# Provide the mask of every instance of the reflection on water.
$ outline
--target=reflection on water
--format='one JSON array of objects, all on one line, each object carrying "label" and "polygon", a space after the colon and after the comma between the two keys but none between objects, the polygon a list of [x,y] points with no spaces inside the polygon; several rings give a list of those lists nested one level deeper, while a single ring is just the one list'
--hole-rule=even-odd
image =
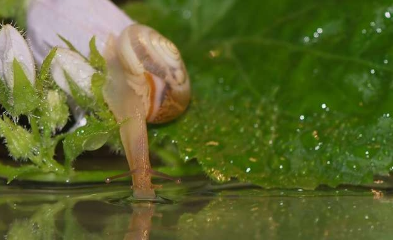
[{"label": "reflection on water", "polygon": [[360,239],[389,238],[393,233],[393,227],[391,229],[393,201],[388,195],[374,194],[369,190],[329,190],[308,192],[295,190],[287,191],[265,190],[247,187],[213,187],[202,182],[188,182],[180,186],[167,184],[160,193],[161,198],[153,203],[132,201],[128,186],[119,185],[71,188],[54,190],[36,189],[25,189],[0,186],[0,234],[6,239],[130,239],[252,239]]},{"label": "reflection on water", "polygon": [[133,204],[133,214],[132,212],[129,228],[129,232],[125,235],[124,240],[148,240],[150,236],[151,222],[153,216],[155,211],[155,207],[153,204],[149,203],[141,203],[137,204]]}]

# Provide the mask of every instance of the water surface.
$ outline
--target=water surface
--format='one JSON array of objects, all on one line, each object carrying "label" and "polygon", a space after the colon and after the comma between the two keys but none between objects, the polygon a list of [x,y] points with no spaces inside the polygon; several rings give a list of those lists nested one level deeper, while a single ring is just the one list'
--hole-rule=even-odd
[{"label": "water surface", "polygon": [[132,199],[129,187],[125,184],[63,187],[27,186],[0,186],[0,234],[6,239],[42,239],[247,239],[389,239],[393,233],[391,226],[393,219],[393,201],[388,193],[369,189],[323,189],[316,191],[292,190],[266,190],[242,184],[232,184],[221,186],[213,185],[208,182],[194,180],[178,185],[166,182],[159,192],[160,198],[153,202],[139,202]]}]

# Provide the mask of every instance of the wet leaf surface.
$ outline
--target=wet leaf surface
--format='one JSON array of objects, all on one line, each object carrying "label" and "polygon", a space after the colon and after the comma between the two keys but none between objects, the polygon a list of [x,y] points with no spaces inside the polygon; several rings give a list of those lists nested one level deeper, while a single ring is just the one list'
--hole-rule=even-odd
[{"label": "wet leaf surface", "polygon": [[175,123],[152,128],[151,134],[159,139],[168,138],[178,145],[183,160],[196,158],[211,177],[218,181],[226,181],[233,177],[268,188],[277,187],[300,187],[312,189],[322,184],[332,186],[343,184],[359,185],[372,183],[374,175],[388,175],[392,167],[393,123],[390,113],[392,109],[392,51],[391,42],[393,31],[392,4],[387,1],[331,1],[327,2],[307,1],[300,4],[296,1],[211,1],[206,0],[166,1],[150,0],[143,4],[132,4],[125,6],[126,11],[135,18],[156,28],[178,45],[188,68],[193,90],[192,103],[187,113]]}]

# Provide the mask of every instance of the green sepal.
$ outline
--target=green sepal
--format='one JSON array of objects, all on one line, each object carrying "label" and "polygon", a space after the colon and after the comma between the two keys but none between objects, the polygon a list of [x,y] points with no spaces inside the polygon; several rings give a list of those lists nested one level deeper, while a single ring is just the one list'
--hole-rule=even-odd
[{"label": "green sepal", "polygon": [[62,129],[66,124],[68,120],[69,116],[69,109],[66,103],[66,97],[64,93],[60,91],[56,90],[49,90],[46,94],[45,99],[42,103],[40,107],[40,114],[41,118],[39,120],[40,126],[43,126],[44,128],[48,128],[52,131],[50,132],[54,132],[58,129]]},{"label": "green sepal", "polygon": [[101,73],[95,73],[92,77],[92,84],[91,86],[95,101],[94,102],[94,113],[102,120],[111,124],[117,123],[113,115],[105,101],[104,98],[102,89],[103,89],[106,79],[105,75]]},{"label": "green sepal", "polygon": [[65,155],[66,162],[66,166],[71,167],[72,162],[84,151],[93,151],[98,149],[102,147],[108,140],[111,136],[117,132],[119,125],[115,125],[102,122],[93,117],[89,117],[85,126],[78,128],[75,132],[68,134],[65,138],[63,142],[63,147]]},{"label": "green sepal", "polygon": [[5,138],[6,145],[9,151],[11,156],[16,159],[21,160],[31,159],[39,153],[34,152],[37,151],[39,144],[35,139],[32,133],[20,126],[16,124],[12,121],[5,115],[3,115],[3,119],[0,118],[0,131],[1,135]]},{"label": "green sepal", "polygon": [[91,84],[91,89],[93,93],[97,107],[98,108],[107,108],[107,106],[105,102],[102,89],[103,89],[106,80],[106,76],[101,73],[95,73],[92,75]]},{"label": "green sepal", "polygon": [[35,86],[38,92],[42,95],[43,95],[44,87],[47,88],[52,87],[56,84],[52,84],[54,83],[50,81],[50,68],[53,60],[56,55],[57,47],[53,48],[44,60],[42,64],[41,69],[38,76],[36,81]]},{"label": "green sepal", "polygon": [[29,81],[20,64],[15,58],[13,62],[14,78],[14,87],[12,92],[13,96],[13,108],[11,112],[13,116],[26,115],[31,112],[38,107],[39,103],[39,99],[35,90],[30,81]]},{"label": "green sepal", "polygon": [[11,99],[11,91],[8,87],[3,79],[0,79],[0,103],[8,112],[12,112],[12,106],[10,101]]},{"label": "green sepal", "polygon": [[97,70],[104,73],[106,72],[106,62],[105,60],[99,52],[96,47],[96,40],[95,36],[90,40],[89,44],[90,50],[90,57],[89,61],[92,67],[93,67]]},{"label": "green sepal", "polygon": [[73,98],[78,105],[85,109],[89,109],[93,108],[94,104],[94,99],[93,99],[86,94],[73,80],[65,70],[64,73],[64,74],[68,84]]},{"label": "green sepal", "polygon": [[62,36],[60,35],[57,36],[66,44],[69,49],[77,53],[81,56],[86,60],[88,61],[88,59],[80,52],[74,47],[72,43]]}]

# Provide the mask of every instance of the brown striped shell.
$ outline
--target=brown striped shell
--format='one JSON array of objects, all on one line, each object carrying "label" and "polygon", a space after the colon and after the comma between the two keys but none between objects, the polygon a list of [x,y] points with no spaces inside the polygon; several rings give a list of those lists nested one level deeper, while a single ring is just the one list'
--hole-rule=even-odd
[{"label": "brown striped shell", "polygon": [[152,123],[163,123],[174,119],[184,112],[188,105],[190,98],[190,87],[189,78],[186,69],[179,52],[175,45],[152,28],[143,25],[135,24],[128,27],[124,30],[119,38],[117,46],[117,53],[127,76],[127,83],[143,98],[145,105],[147,122]]}]

